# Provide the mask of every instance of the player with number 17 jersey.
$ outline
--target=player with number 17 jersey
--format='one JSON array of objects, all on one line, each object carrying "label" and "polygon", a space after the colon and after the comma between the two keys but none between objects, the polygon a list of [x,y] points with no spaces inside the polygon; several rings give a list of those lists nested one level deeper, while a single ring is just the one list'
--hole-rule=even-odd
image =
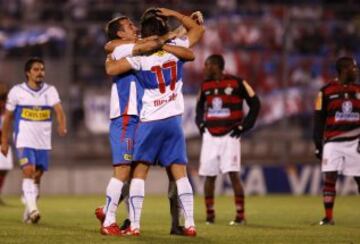
[{"label": "player with number 17 jersey", "polygon": [[[147,162],[152,164],[158,161],[164,166],[168,166],[173,163],[187,163],[185,140],[182,129],[181,120],[181,115],[184,110],[184,104],[182,90],[183,83],[182,78],[182,72],[185,61],[178,58],[174,55],[165,51],[159,51],[147,56],[128,57],[127,60],[134,70],[139,70],[136,74],[143,89],[141,96],[140,124],[136,134],[134,154],[134,160]],[[177,38],[171,43],[178,46],[188,47],[188,39],[181,39]]]}]

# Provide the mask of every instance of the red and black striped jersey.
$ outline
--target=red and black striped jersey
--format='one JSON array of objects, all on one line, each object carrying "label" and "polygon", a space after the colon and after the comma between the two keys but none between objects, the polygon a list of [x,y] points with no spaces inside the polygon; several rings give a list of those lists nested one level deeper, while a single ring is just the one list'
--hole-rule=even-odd
[{"label": "red and black striped jersey", "polygon": [[315,128],[321,131],[314,131],[314,136],[317,132],[317,137],[323,141],[350,140],[360,136],[360,84],[343,84],[336,80],[329,83],[321,89],[317,97],[315,110],[318,115],[318,118],[315,122]]},{"label": "red and black striped jersey", "polygon": [[[244,118],[243,103],[244,98],[250,105],[250,100],[255,97],[255,93],[247,82],[240,78],[230,75],[224,75],[221,80],[206,80],[202,83],[197,106],[196,122],[199,126],[202,122],[212,135],[221,136],[230,132],[235,126],[240,125]],[[252,127],[258,113],[258,108],[255,117],[251,123],[250,127]]]}]

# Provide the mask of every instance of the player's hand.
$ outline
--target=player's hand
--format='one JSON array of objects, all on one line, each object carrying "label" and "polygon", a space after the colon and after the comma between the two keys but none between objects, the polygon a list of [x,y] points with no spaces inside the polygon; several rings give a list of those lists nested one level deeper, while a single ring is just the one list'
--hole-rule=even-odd
[{"label": "player's hand", "polygon": [[5,156],[7,156],[9,150],[9,146],[6,142],[6,144],[2,144],[1,147],[1,153]]},{"label": "player's hand", "polygon": [[205,127],[206,128],[204,123],[200,123],[198,126],[198,128],[201,136],[202,135],[203,135],[205,131]]},{"label": "player's hand", "polygon": [[318,149],[318,147],[315,151],[315,155],[317,159],[318,158],[320,160],[322,160],[322,149]]},{"label": "player's hand", "polygon": [[66,127],[60,126],[58,126],[57,133],[58,131],[58,135],[62,137],[66,135],[67,134],[67,130]]},{"label": "player's hand", "polygon": [[197,24],[202,25],[204,23],[204,19],[203,14],[199,11],[195,11],[197,12],[193,12],[190,16],[193,20],[195,20]]},{"label": "player's hand", "polygon": [[231,137],[236,138],[240,138],[242,133],[244,132],[242,131],[244,131],[242,126],[240,125],[239,125],[235,127],[232,131],[230,135]]}]

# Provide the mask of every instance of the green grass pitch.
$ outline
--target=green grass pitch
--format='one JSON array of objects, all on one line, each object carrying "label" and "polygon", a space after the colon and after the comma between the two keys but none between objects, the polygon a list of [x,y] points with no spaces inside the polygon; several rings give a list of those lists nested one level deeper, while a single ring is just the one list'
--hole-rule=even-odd
[{"label": "green grass pitch", "polygon": [[[307,243],[360,243],[360,196],[339,196],[336,201],[335,208],[335,226],[321,226],[315,225],[323,216],[321,197],[305,196],[300,197],[280,195],[271,195],[267,196],[251,196],[246,198],[246,214],[248,222],[246,226],[228,226],[228,222],[234,218],[234,205],[232,196],[221,196],[216,198],[215,206],[217,215],[215,225],[205,225],[205,219],[203,197],[195,197],[195,218],[197,226],[198,236],[194,238],[174,236],[169,235],[169,225],[170,221],[167,198],[162,196],[146,196],[143,211],[141,237],[111,237],[99,235],[99,225],[94,215],[94,209],[105,201],[103,197],[97,196],[42,196],[39,205],[42,217],[38,225],[28,225],[21,223],[23,208],[18,197],[5,197],[6,206],[0,206],[0,243],[48,243],[52,244],[59,243],[176,243]],[[124,207],[120,206],[118,213],[118,220],[121,221],[125,215]]]}]

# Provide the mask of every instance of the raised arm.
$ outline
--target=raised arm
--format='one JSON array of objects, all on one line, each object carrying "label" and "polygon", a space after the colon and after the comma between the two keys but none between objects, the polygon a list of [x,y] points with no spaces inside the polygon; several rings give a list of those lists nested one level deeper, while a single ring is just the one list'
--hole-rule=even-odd
[{"label": "raised arm", "polygon": [[[137,40],[132,51],[132,55],[134,56],[138,55],[142,55],[161,48],[164,44],[167,41],[175,37],[174,33],[170,32],[170,33],[164,35],[159,37],[160,36],[152,36],[142,39]],[[122,39],[116,39],[106,43],[104,48],[107,54],[113,52],[116,47],[121,45],[134,43],[135,42],[120,40]]]},{"label": "raised arm", "polygon": [[163,50],[173,54],[179,58],[180,59],[187,61],[193,61],[195,58],[195,56],[193,52],[188,48],[172,45],[167,44],[163,46]]},{"label": "raised arm", "polygon": [[195,20],[194,20],[190,17],[182,14],[176,11],[164,8],[159,8],[160,11],[162,15],[169,17],[174,17],[184,26],[187,31],[187,36],[189,40],[189,46],[191,47],[200,41],[205,31],[205,30],[204,26],[197,24]]},{"label": "raised arm", "polygon": [[1,141],[1,153],[6,156],[8,152],[9,148],[9,136],[11,133],[11,125],[13,118],[13,111],[5,110],[2,128]]},{"label": "raised arm", "polygon": [[65,136],[67,133],[66,117],[62,106],[61,103],[58,103],[54,105],[54,110],[56,115],[57,121],[57,126],[58,124],[57,131],[60,136]]},{"label": "raised arm", "polygon": [[123,74],[131,70],[132,68],[131,64],[128,62],[126,58],[122,58],[118,60],[115,60],[110,57],[110,55],[108,55],[105,64],[106,73],[111,76]]}]

